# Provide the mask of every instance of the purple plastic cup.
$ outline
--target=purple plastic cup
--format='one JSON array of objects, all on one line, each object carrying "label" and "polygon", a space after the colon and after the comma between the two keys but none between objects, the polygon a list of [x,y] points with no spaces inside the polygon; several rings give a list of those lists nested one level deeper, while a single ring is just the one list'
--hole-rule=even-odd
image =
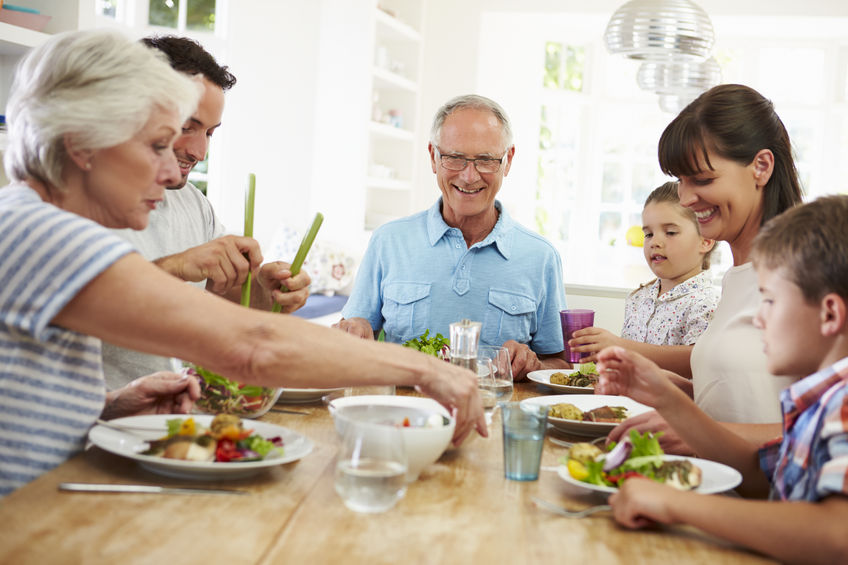
[{"label": "purple plastic cup", "polygon": [[587,309],[567,309],[560,312],[564,349],[570,363],[580,363],[582,358],[589,356],[589,353],[571,352],[568,343],[575,331],[588,327],[593,327],[595,310]]}]

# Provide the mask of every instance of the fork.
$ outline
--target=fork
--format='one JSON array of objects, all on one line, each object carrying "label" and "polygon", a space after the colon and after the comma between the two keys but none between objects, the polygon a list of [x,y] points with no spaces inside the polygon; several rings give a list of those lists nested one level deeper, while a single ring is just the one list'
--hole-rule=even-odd
[{"label": "fork", "polygon": [[598,505],[586,508],[578,511],[566,509],[537,497],[532,497],[532,500],[536,506],[566,517],[573,518],[580,518],[599,512],[612,510],[610,505]]},{"label": "fork", "polygon": [[[554,444],[569,448],[574,446],[574,442],[571,442],[559,439],[549,435],[549,440]],[[606,436],[601,436],[590,441],[589,443],[595,444],[599,444],[606,440]]]}]

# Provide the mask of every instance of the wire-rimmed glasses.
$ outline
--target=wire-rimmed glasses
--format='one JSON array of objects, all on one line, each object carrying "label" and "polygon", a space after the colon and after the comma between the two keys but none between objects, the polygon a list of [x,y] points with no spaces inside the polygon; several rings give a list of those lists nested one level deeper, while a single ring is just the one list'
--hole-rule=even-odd
[{"label": "wire-rimmed glasses", "polygon": [[478,173],[491,174],[499,171],[507,155],[508,151],[498,158],[488,157],[483,157],[471,159],[461,155],[446,155],[442,154],[438,147],[434,147],[435,153],[442,167],[448,170],[455,171],[461,171],[465,169],[469,162],[473,164]]}]

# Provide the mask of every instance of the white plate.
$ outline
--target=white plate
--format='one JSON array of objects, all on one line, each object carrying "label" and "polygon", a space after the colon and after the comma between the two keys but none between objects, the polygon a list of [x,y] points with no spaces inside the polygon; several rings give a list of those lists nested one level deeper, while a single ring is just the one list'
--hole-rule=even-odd
[{"label": "white plate", "polygon": [[[521,401],[522,404],[528,404],[546,406],[563,403],[569,403],[574,405],[583,412],[604,406],[621,406],[627,408],[628,418],[654,409],[649,407],[624,396],[580,394],[542,396],[529,398]],[[549,416],[548,421],[553,427],[561,431],[579,436],[594,437],[605,436],[618,424],[599,422],[590,422],[557,418],[553,418]]]},{"label": "white plate", "polygon": [[543,370],[533,371],[527,374],[528,379],[532,381],[550,388],[558,392],[568,394],[592,394],[595,387],[581,387],[558,384],[549,382],[552,374],[559,373],[571,374],[577,371],[567,369],[563,370]]},{"label": "white plate", "polygon": [[320,401],[324,396],[333,392],[345,390],[342,388],[318,389],[310,388],[306,388],[302,389],[296,388],[284,388],[276,403],[308,403]]},{"label": "white plate", "polygon": [[[177,418],[185,419],[187,415],[145,415],[112,420],[111,423],[150,429],[158,431],[147,431],[135,429],[124,432],[96,424],[89,432],[89,439],[94,445],[112,453],[135,460],[143,467],[158,474],[179,478],[206,480],[238,479],[254,475],[266,468],[295,461],[309,454],[313,448],[313,442],[308,438],[283,427],[255,420],[245,421],[245,427],[251,429],[264,438],[282,437],[284,454],[280,456],[271,456],[260,461],[218,463],[220,462],[200,462],[168,459],[140,454],[149,447],[145,439],[155,439],[163,437],[167,431],[167,420]],[[213,418],[209,415],[194,415],[193,417],[198,424],[208,428]]]},{"label": "white plate", "polygon": [[[690,457],[667,455],[663,455],[663,460],[688,460],[701,469],[702,473],[702,483],[693,491],[704,494],[713,494],[725,492],[731,490],[740,484],[742,479],[741,473],[729,466],[713,461]],[[586,483],[573,478],[568,471],[566,466],[560,465],[557,470],[558,475],[567,482],[587,490],[605,493],[617,492],[617,488]]]}]

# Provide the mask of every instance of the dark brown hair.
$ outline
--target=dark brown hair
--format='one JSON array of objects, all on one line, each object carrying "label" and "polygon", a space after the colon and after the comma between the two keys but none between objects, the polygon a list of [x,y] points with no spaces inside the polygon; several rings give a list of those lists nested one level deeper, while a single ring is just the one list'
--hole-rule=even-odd
[{"label": "dark brown hair", "polygon": [[183,37],[168,35],[146,37],[141,40],[143,44],[161,51],[167,56],[172,67],[176,70],[191,75],[202,74],[205,78],[225,91],[230,89],[236,82],[236,78],[228,71],[228,67],[219,65],[213,56],[209,53],[196,41]]},{"label": "dark brown hair", "polygon": [[[700,232],[699,226],[694,211],[681,205],[678,192],[678,182],[667,182],[652,191],[647,198],[644,204],[644,207],[653,202],[660,203],[665,202],[675,205],[681,215],[692,221],[699,234]],[[708,270],[710,267],[710,260],[712,252],[715,248],[715,246],[704,254],[702,262],[702,270]]]},{"label": "dark brown hair", "polygon": [[712,170],[707,151],[745,166],[749,165],[760,150],[769,149],[774,155],[774,170],[764,189],[764,203],[762,223],[801,202],[801,188],[793,158],[789,137],[784,125],[774,110],[772,103],[750,87],[732,84],[715,86],[701,95],[686,107],[666,128],[659,141],[658,154],[661,170],[670,176],[690,176],[698,174],[702,163]]},{"label": "dark brown hair", "polygon": [[826,294],[835,293],[848,301],[848,232],[845,228],[845,222],[848,217],[848,195],[823,196],[810,203],[790,209],[769,221],[755,237],[751,255],[755,267],[764,267],[771,270],[784,269],[787,277],[799,287],[805,299],[812,304],[818,303]]}]

